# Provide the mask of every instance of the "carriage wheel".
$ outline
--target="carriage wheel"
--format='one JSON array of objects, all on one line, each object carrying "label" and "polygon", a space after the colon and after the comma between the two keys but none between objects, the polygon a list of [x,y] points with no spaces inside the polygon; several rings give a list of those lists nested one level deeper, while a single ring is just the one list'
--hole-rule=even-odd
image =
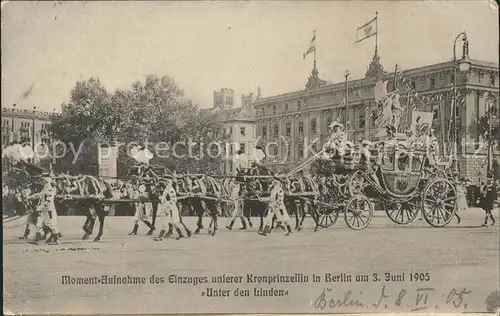
[{"label": "carriage wheel", "polygon": [[357,195],[352,197],[347,201],[344,214],[346,223],[351,229],[356,230],[361,230],[367,227],[370,223],[372,219],[374,210],[373,204],[366,197],[361,195]]},{"label": "carriage wheel", "polygon": [[316,213],[314,217],[313,217],[317,225],[323,228],[327,228],[332,226],[337,222],[339,215],[339,211],[335,209],[324,207],[326,206],[317,205],[316,208]]},{"label": "carriage wheel", "polygon": [[445,179],[433,179],[426,187],[422,195],[422,211],[424,218],[428,224],[434,227],[444,227],[449,223],[455,214],[457,206],[456,201],[457,196],[455,187],[451,182]]},{"label": "carriage wheel", "polygon": [[366,187],[367,183],[365,175],[362,171],[358,170],[349,178],[348,184],[348,188],[350,196],[354,196],[357,195],[362,194],[365,187]]},{"label": "carriage wheel", "polygon": [[402,203],[396,204],[392,204],[384,203],[384,208],[387,215],[394,223],[402,225],[406,225],[412,223],[416,218],[418,214],[418,203],[414,201],[410,201]]}]

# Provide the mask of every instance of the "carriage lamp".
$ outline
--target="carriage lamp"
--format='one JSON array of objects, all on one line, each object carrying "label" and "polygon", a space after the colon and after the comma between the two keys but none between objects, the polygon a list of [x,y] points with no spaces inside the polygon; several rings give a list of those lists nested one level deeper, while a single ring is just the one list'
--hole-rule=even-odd
[{"label": "carriage lamp", "polygon": [[[470,62],[468,58],[469,44],[466,33],[462,31],[455,39],[453,49],[453,69],[454,73],[453,84],[453,91],[452,110],[451,112],[453,116],[452,120],[453,128],[453,144],[452,161],[451,168],[453,177],[455,181],[458,181],[459,176],[458,159],[458,144],[459,140],[457,118],[457,112],[458,108],[456,102],[457,104],[457,70],[459,70],[463,73],[467,72],[470,67]],[[460,37],[462,37],[463,44],[462,49],[463,54],[461,59],[457,61],[456,52],[456,46],[457,42]]]}]

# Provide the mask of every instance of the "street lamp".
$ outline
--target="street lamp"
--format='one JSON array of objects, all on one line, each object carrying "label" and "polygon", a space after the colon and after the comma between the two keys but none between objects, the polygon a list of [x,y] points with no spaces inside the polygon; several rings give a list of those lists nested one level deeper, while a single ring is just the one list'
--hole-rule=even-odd
[{"label": "street lamp", "polygon": [[[451,168],[453,176],[457,182],[459,174],[458,163],[458,147],[459,137],[458,133],[457,112],[458,109],[457,104],[457,75],[459,70],[463,73],[467,72],[470,67],[470,63],[468,59],[468,55],[469,43],[465,32],[461,32],[455,39],[453,49],[453,69],[454,73],[453,84],[452,107],[452,120],[453,128],[452,132],[453,137],[452,158],[452,163]],[[462,37],[463,45],[463,52],[461,60],[457,60],[456,53],[456,46],[457,42],[460,37]]]},{"label": "street lamp", "polygon": [[494,101],[490,95],[486,100],[487,110],[488,137],[487,160],[487,173],[489,174],[492,170],[492,162],[493,164],[492,157],[493,159],[492,150],[494,137],[492,136],[493,128],[494,127],[498,130],[499,123],[499,119],[495,112],[496,110],[494,106]]}]

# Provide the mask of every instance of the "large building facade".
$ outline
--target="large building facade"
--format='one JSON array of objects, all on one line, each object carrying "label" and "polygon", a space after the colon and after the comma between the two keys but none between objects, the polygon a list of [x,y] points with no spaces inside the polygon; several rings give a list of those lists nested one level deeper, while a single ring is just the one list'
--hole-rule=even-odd
[{"label": "large building facade", "polygon": [[220,124],[228,140],[224,147],[224,156],[220,168],[221,173],[227,175],[235,175],[236,153],[240,151],[246,154],[251,154],[254,147],[255,147],[257,138],[255,126],[255,112],[252,105],[255,101],[255,97],[253,93],[247,95],[241,94],[241,105],[235,106],[235,94],[233,89],[224,88],[219,91],[214,91],[213,108],[209,109],[203,110],[204,114],[209,116],[214,121]]},{"label": "large building facade", "polygon": [[[401,94],[401,105],[408,109],[402,114],[401,133],[409,128],[412,110],[434,112],[432,127],[435,134],[441,142],[441,149],[446,153],[450,122],[452,118],[451,105],[455,69],[452,61],[402,71],[399,78],[403,77],[417,93],[412,97],[407,97],[397,81],[395,86],[395,74],[385,72],[376,52],[365,77],[352,80],[348,77],[345,82],[331,84],[320,79],[315,64],[304,90],[257,99],[254,103],[256,114],[256,127],[258,144],[266,147],[269,159],[267,163],[277,170],[287,170],[320,149],[329,134],[328,127],[333,120],[346,124],[350,141],[358,141],[362,139],[373,139],[379,128],[376,124],[374,87],[379,78],[388,82],[388,91],[399,90]],[[470,67],[466,73],[457,72],[456,86],[459,109],[457,113],[458,122],[457,126],[459,137],[463,139],[459,147],[459,166],[461,175],[470,178],[483,175],[486,164],[486,149],[480,145],[483,139],[479,130],[478,121],[490,107],[499,111],[499,64],[469,59]],[[499,155],[497,147],[492,154],[497,157]]]},{"label": "large building facade", "polygon": [[2,131],[2,147],[6,146],[11,142],[16,141],[22,143],[30,143],[33,149],[39,146],[36,145],[43,143],[48,145],[51,141],[50,133],[51,117],[52,113],[33,110],[22,109],[18,109],[14,107],[9,108],[3,107],[2,110],[2,121],[1,125]]}]

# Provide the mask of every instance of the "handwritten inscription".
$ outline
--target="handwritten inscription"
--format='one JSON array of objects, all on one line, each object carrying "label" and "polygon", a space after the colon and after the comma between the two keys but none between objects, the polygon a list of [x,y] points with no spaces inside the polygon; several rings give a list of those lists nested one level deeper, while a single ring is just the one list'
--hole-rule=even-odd
[{"label": "handwritten inscription", "polygon": [[355,307],[364,307],[363,303],[362,303],[353,297],[351,297],[353,292],[349,291],[340,295],[339,298],[335,298],[327,296],[327,292],[332,292],[332,288],[325,288],[320,296],[315,300],[314,305],[316,309],[323,310],[328,307],[328,308]]},{"label": "handwritten inscription", "polygon": [[456,309],[460,308],[467,309],[467,295],[472,292],[466,288],[460,289],[453,288],[445,293],[437,293],[436,288],[426,287],[418,288],[414,290],[400,289],[391,292],[385,284],[380,288],[379,296],[372,302],[367,301],[362,292],[354,293],[350,290],[343,292],[336,292],[331,288],[324,288],[319,296],[313,301],[313,307],[317,310],[321,311],[346,308],[362,308],[371,307],[376,310],[381,309],[394,308],[394,307],[406,309],[412,312],[421,311],[431,308],[437,308],[442,305],[451,306]]}]

